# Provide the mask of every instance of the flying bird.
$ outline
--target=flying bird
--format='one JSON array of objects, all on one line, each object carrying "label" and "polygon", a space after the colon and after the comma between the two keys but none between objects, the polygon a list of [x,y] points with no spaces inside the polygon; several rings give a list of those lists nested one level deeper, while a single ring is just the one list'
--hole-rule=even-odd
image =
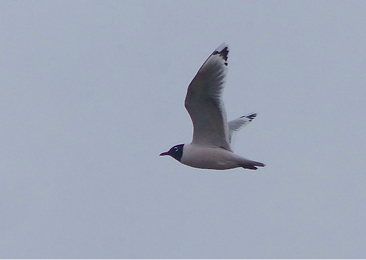
[{"label": "flying bird", "polygon": [[229,48],[227,44],[223,43],[213,52],[203,64],[189,85],[185,101],[185,106],[191,118],[193,125],[193,139],[191,143],[181,144],[173,146],[169,151],[161,153],[160,156],[169,155],[183,164],[197,168],[222,170],[240,167],[247,169],[255,170],[259,167],[264,167],[264,163],[249,160],[238,155],[233,152],[231,145],[233,134],[244,126],[248,124],[258,115],[255,113],[240,117],[234,120],[227,122],[226,112],[224,106],[222,95],[226,80]]}]

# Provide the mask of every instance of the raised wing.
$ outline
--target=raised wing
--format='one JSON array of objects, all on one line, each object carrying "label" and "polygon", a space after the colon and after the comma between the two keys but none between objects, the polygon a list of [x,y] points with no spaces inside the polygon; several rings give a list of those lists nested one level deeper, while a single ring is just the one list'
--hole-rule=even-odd
[{"label": "raised wing", "polygon": [[231,146],[234,134],[245,126],[249,124],[257,115],[257,113],[253,113],[243,116],[240,117],[234,120],[228,122],[229,132],[229,140]]},{"label": "raised wing", "polygon": [[185,101],[185,106],[192,119],[194,130],[192,143],[214,147],[221,147],[227,150],[231,151],[229,143],[229,132],[225,110],[222,98],[222,92],[225,85],[227,70],[227,62],[229,49],[227,44],[222,44],[215,50],[203,64],[190,84],[187,93]]}]

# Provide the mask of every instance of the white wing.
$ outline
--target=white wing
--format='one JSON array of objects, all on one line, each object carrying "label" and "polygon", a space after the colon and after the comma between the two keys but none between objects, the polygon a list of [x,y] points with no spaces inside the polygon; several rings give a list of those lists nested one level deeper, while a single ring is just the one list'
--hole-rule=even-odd
[{"label": "white wing", "polygon": [[189,86],[188,89],[185,101],[185,106],[192,120],[194,131],[192,143],[214,147],[221,147],[227,150],[231,151],[229,143],[229,130],[227,122],[226,114],[222,98],[222,92],[225,85],[227,70],[227,61],[229,49],[227,44],[222,44],[213,52],[201,67]]},{"label": "white wing", "polygon": [[228,122],[229,132],[229,141],[232,149],[233,147],[233,140],[236,132],[243,128],[245,126],[249,124],[257,115],[256,113],[252,113],[244,116],[242,116],[234,120]]}]

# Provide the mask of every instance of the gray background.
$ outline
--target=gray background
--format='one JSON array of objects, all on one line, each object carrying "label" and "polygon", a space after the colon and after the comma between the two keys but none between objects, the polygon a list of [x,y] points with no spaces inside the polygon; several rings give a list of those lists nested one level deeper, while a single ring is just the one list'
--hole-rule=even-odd
[{"label": "gray background", "polygon": [[[35,258],[147,258],[274,258],[366,258],[366,172],[365,159],[366,118],[366,1],[0,1],[0,258]],[[181,165],[171,158],[157,156],[175,144],[190,142],[192,131],[190,119],[183,105],[187,87],[205,58],[224,41],[230,45],[228,80],[224,98],[229,120],[254,111],[259,116],[238,134],[235,145],[236,154],[266,163],[267,167],[254,171],[239,169],[224,171],[200,170]]]}]

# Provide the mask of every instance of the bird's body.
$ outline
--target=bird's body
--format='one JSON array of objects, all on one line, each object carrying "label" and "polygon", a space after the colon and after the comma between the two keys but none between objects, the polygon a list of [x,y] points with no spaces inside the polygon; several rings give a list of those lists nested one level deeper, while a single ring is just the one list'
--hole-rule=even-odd
[{"label": "bird's body", "polygon": [[168,151],[159,155],[169,155],[185,165],[197,168],[222,170],[240,167],[256,170],[256,166],[264,167],[263,163],[251,161],[233,153],[231,146],[232,137],[233,133],[237,131],[250,122],[256,117],[255,113],[227,122],[225,109],[222,98],[222,93],[225,83],[227,71],[227,62],[229,50],[227,44],[222,44],[214,51],[201,67],[189,86],[185,101],[185,106],[191,117],[194,128],[193,138],[192,143],[176,145]]},{"label": "bird's body", "polygon": [[261,166],[262,164],[248,160],[230,151],[224,149],[220,147],[207,147],[194,144],[190,143],[191,144],[184,144],[183,149],[183,155],[180,162],[186,165],[197,168],[208,169],[213,169],[222,170],[235,168],[240,167],[252,169],[254,165]]}]

